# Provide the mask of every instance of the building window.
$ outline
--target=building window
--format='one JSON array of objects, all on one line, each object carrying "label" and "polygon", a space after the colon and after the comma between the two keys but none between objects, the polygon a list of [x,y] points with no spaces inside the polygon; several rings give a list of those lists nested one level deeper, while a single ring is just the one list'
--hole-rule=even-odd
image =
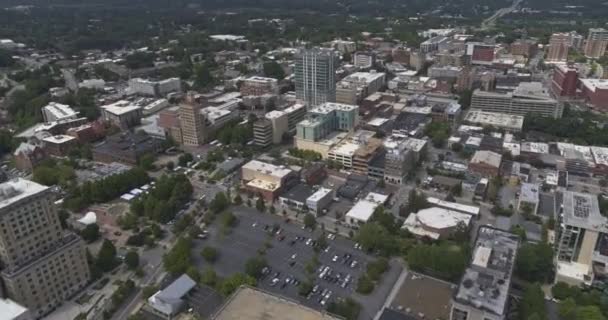
[{"label": "building window", "polygon": [[452,320],[467,320],[468,316],[468,312],[455,308],[454,307],[452,314]]}]

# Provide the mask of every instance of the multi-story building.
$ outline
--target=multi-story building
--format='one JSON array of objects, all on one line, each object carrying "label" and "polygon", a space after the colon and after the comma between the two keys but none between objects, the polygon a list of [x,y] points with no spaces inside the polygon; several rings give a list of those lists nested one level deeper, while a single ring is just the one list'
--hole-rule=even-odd
[{"label": "multi-story building", "polygon": [[78,115],[78,112],[74,111],[70,106],[54,102],[50,102],[50,103],[42,108],[42,113],[44,121],[48,123],[48,122],[59,121],[67,119],[76,119]]},{"label": "multi-story building", "polygon": [[450,320],[505,320],[508,312],[508,305],[512,276],[519,244],[519,237],[514,234],[482,225],[478,230],[472,259],[461,280],[452,299],[450,316]]},{"label": "multi-story building", "polygon": [[409,65],[410,61],[410,49],[406,47],[400,46],[395,48],[392,51],[392,57],[394,62],[402,64]]},{"label": "multi-story building", "polygon": [[580,79],[581,96],[584,98],[585,102],[593,107],[598,109],[602,111],[608,111],[608,79]]},{"label": "multi-story building", "polygon": [[283,111],[273,110],[275,111],[268,112],[264,117],[271,122],[272,132],[272,140],[271,140],[273,144],[279,144],[282,142],[284,134],[288,133],[289,125],[289,114]]},{"label": "multi-story building", "polygon": [[471,109],[478,109],[484,111],[520,115],[524,116],[531,113],[548,117],[559,118],[562,116],[563,106],[554,99],[551,98],[548,92],[541,83],[535,82],[523,82],[512,92],[506,93],[490,92],[475,90],[472,97]]},{"label": "multi-story building", "polygon": [[296,98],[308,106],[318,106],[326,102],[335,102],[335,84],[336,56],[333,50],[318,48],[313,49],[302,49],[298,51],[296,55],[295,78]]},{"label": "multi-story building", "polygon": [[407,144],[404,137],[396,136],[391,136],[395,139],[389,138],[384,141],[384,147],[387,151],[384,155],[384,180],[386,183],[398,185],[402,183],[409,172],[414,166],[416,161],[415,154],[412,150],[407,148]]},{"label": "multi-story building", "polygon": [[143,114],[140,106],[135,105],[128,101],[124,100],[121,100],[114,103],[106,105],[100,107],[102,111],[102,116],[103,120],[123,130],[127,130],[142,123],[140,122]]},{"label": "multi-story building", "polygon": [[478,175],[482,177],[493,177],[498,176],[502,160],[502,155],[491,151],[484,151],[476,151],[469,163],[468,169],[470,173]]},{"label": "multi-story building", "polygon": [[270,146],[273,142],[273,130],[272,123],[269,119],[263,118],[256,121],[253,126],[253,134],[254,138],[253,140],[255,145],[264,148]]},{"label": "multi-story building", "polygon": [[183,144],[182,138],[182,132],[179,114],[180,106],[174,106],[163,110],[159,112],[158,116],[157,125],[162,128],[163,128],[165,132],[165,136],[169,137],[179,145]]},{"label": "multi-story building", "polygon": [[89,270],[86,258],[86,248],[83,241],[78,236],[62,229],[54,202],[56,200],[51,188],[19,178],[0,184],[0,260],[2,264],[1,275],[6,296],[29,309],[33,318],[41,318],[85,287],[89,279]]},{"label": "multi-story building", "polygon": [[358,124],[358,106],[354,105],[341,104],[337,103],[326,103],[318,107],[309,110],[306,119],[297,124],[297,139],[316,141],[325,137],[335,131],[352,131]]},{"label": "multi-story building", "polygon": [[181,91],[181,80],[178,78],[170,78],[158,81],[153,81],[145,79],[139,78],[134,78],[129,80],[129,89],[134,93],[142,95],[151,96],[166,96],[168,93]]},{"label": "multi-story building", "polygon": [[376,158],[383,156],[385,151],[383,147],[382,141],[378,139],[370,139],[367,143],[359,147],[354,154],[352,165],[352,170],[356,173],[365,176],[369,176],[369,168],[370,164],[374,162]]},{"label": "multi-story building", "polygon": [[423,53],[427,53],[439,50],[439,46],[449,41],[449,38],[445,36],[439,35],[426,40],[420,44],[420,51]]},{"label": "multi-story building", "polygon": [[256,160],[253,160],[242,166],[241,171],[241,177],[244,187],[250,192],[257,194],[261,194],[262,197],[268,201],[272,201],[284,190],[286,190],[298,182],[298,177],[294,171],[283,166],[277,166]]},{"label": "multi-story building", "polygon": [[597,59],[603,56],[606,50],[608,43],[608,30],[601,28],[590,28],[587,39],[585,44],[584,53],[586,57],[590,58]]},{"label": "multi-story building", "polygon": [[495,56],[495,49],[496,51],[495,45],[486,44],[482,43],[470,42],[472,43],[467,43],[466,51],[467,55],[471,56],[471,63],[479,65],[490,65],[493,63]]},{"label": "multi-story building", "polygon": [[568,51],[571,45],[571,33],[553,33],[549,41],[549,47],[546,58],[545,60],[550,63],[554,63],[563,62],[567,61]]},{"label": "multi-story building", "polygon": [[151,136],[141,130],[134,133],[127,131],[118,133],[112,136],[107,137],[103,143],[96,145],[93,149],[93,160],[106,163],[118,162],[136,166],[143,155],[150,154],[156,154],[162,150],[162,140]]},{"label": "multi-story building", "polygon": [[305,118],[306,114],[306,109],[305,105],[301,104],[295,104],[291,106],[282,110],[282,111],[286,113],[288,117],[288,132],[293,133],[296,129],[296,125]]},{"label": "multi-story building", "polygon": [[277,95],[279,92],[278,83],[277,79],[257,76],[253,76],[242,81],[240,88],[240,92],[242,96],[252,96],[273,95]]},{"label": "multi-story building", "polygon": [[556,280],[575,285],[585,284],[590,285],[596,282],[605,282],[608,278],[608,271],[606,267],[608,263],[608,229],[606,228],[608,221],[600,212],[597,196],[591,194],[568,191],[563,191],[557,225],[559,229],[556,236],[556,244],[557,270]]},{"label": "multi-story building", "polygon": [[563,65],[557,65],[554,69],[551,86],[554,95],[558,97],[572,97],[576,95],[577,86],[578,82],[578,70],[574,67]]},{"label": "multi-story building", "polygon": [[354,54],[354,66],[360,69],[368,69],[372,68],[374,64],[375,58],[374,54],[370,52],[358,52]]},{"label": "multi-story building", "polygon": [[515,55],[519,55],[527,57],[531,57],[537,54],[537,43],[535,40],[527,39],[518,39],[511,44],[510,47],[511,54]]},{"label": "multi-story building", "polygon": [[351,105],[357,104],[366,97],[380,90],[385,83],[385,73],[381,73],[373,70],[370,72],[356,72],[346,77],[337,84],[336,89],[336,103],[353,104]]},{"label": "multi-story building", "polygon": [[205,130],[206,122],[200,110],[200,106],[196,102],[189,98],[185,103],[181,104],[179,108],[179,118],[183,143],[184,145],[197,146],[205,143]]}]

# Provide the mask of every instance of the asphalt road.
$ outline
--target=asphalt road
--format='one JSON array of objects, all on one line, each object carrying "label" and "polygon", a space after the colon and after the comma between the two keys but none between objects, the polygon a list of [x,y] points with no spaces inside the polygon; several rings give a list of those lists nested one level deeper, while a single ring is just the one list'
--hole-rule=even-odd
[{"label": "asphalt road", "polygon": [[[219,252],[219,259],[212,265],[219,276],[228,276],[237,272],[244,272],[244,265],[248,259],[257,255],[259,249],[264,248],[267,241],[272,247],[265,252],[265,258],[272,270],[269,276],[259,281],[259,286],[264,289],[290,298],[316,309],[325,309],[320,303],[320,298],[318,294],[307,299],[298,295],[298,286],[291,284],[283,285],[287,277],[294,277],[301,281],[307,279],[305,268],[306,264],[313,259],[314,253],[312,246],[306,245],[306,239],[317,239],[321,231],[310,232],[302,229],[300,225],[293,222],[285,223],[284,218],[267,213],[263,214],[254,209],[246,207],[235,207],[231,210],[239,219],[238,225],[227,235],[222,234],[217,222],[208,228],[212,236],[205,240],[197,240],[193,254],[195,264],[202,270],[210,266],[202,258],[199,253],[204,246],[214,246]],[[357,280],[364,271],[367,263],[375,259],[355,248],[353,242],[340,236],[335,239],[327,241],[329,248],[328,252],[320,251],[319,258],[320,265],[331,267],[334,273],[340,272],[344,278],[348,273],[353,278],[346,288],[342,288],[339,283],[330,282],[319,278],[318,267],[313,277],[314,283],[325,289],[332,291],[331,299],[351,297],[360,302],[362,306],[360,319],[372,319],[383,305],[392,287],[403,269],[397,261],[391,261],[390,269],[371,295],[361,296],[355,292]],[[264,231],[264,225],[272,227],[275,222],[279,224],[285,237],[284,241],[279,241],[276,236]],[[346,253],[353,255],[349,261],[357,260],[358,264],[355,268],[350,268],[350,263],[344,264],[344,257]],[[280,271],[279,283],[273,286],[271,282],[276,271]],[[290,241],[294,240],[297,236],[305,238],[290,246]],[[338,255],[337,262],[331,261]],[[295,262],[293,266],[289,266],[291,261]]]}]

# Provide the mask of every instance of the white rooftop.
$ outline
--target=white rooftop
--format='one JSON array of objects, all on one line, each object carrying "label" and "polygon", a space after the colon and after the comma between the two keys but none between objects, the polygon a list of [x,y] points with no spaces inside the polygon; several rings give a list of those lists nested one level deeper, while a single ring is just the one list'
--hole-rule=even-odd
[{"label": "white rooftop", "polygon": [[439,238],[440,234],[433,230],[439,230],[453,228],[457,227],[461,222],[468,226],[472,218],[472,215],[437,207],[430,207],[432,208],[423,209],[415,213],[410,214],[404,223],[403,227],[408,229],[412,233],[423,236],[428,236],[434,239]]},{"label": "white rooftop", "polygon": [[328,194],[332,192],[332,189],[325,188],[321,188],[314,193],[308,198],[307,197],[307,201],[311,201],[314,202],[318,201],[323,198]]},{"label": "white rooftop", "polygon": [[427,202],[438,207],[469,214],[472,215],[478,215],[480,211],[479,207],[461,204],[459,203],[442,200],[438,198],[432,197],[428,197]]},{"label": "white rooftop", "polygon": [[342,142],[335,147],[331,150],[329,152],[330,154],[334,154],[339,155],[346,157],[353,157],[356,151],[357,151],[361,145],[350,142]]},{"label": "white rooftop", "polygon": [[371,217],[376,208],[380,205],[384,204],[388,198],[388,196],[376,193],[370,192],[365,198],[359,201],[350,209],[346,215],[347,218],[351,218],[358,221],[363,222],[367,222]]},{"label": "white rooftop", "polygon": [[82,223],[84,225],[91,225],[96,223],[96,213],[92,211],[88,211],[82,218],[78,219],[78,222]]},{"label": "white rooftop", "polygon": [[608,90],[608,79],[580,79],[580,82],[589,90],[593,92],[594,92],[599,89],[600,90]]},{"label": "white rooftop", "polygon": [[[1,315],[0,313],[1,318],[9,320],[14,319],[22,319],[19,317],[23,317],[24,314],[28,313],[28,309],[22,306],[16,302],[12,300],[8,299],[0,299],[0,305]],[[24,318],[29,319],[29,316]]]},{"label": "white rooftop", "polygon": [[45,112],[47,112],[52,113],[54,117],[58,119],[62,119],[76,116],[79,112],[74,111],[71,107],[67,105],[54,102],[50,102],[49,104],[44,107],[43,108]]},{"label": "white rooftop", "polygon": [[56,144],[60,144],[68,142],[76,139],[75,137],[67,135],[53,135],[55,136],[50,136],[43,139],[44,142]]},{"label": "white rooftop", "polygon": [[252,160],[245,164],[242,168],[274,176],[278,178],[281,178],[291,173],[291,170],[283,166],[278,166],[256,160]]},{"label": "white rooftop", "polygon": [[327,114],[335,110],[348,111],[358,110],[358,106],[354,105],[352,105],[339,103],[327,102],[323,104],[308,111],[311,113]]},{"label": "white rooftop", "polygon": [[49,188],[35,182],[20,178],[16,178],[5,182],[0,185],[0,208],[3,208],[25,198],[43,192]]},{"label": "white rooftop", "polygon": [[484,163],[492,166],[498,168],[500,165],[502,157],[503,156],[499,154],[491,151],[487,151],[483,150],[485,151],[476,151],[470,162],[473,163]]},{"label": "white rooftop", "polygon": [[504,114],[505,113],[486,112],[478,110],[470,110],[465,117],[465,121],[477,124],[488,125],[500,128],[505,128],[519,131],[523,128],[524,116]]},{"label": "white rooftop", "polygon": [[367,123],[367,124],[375,127],[380,126],[389,121],[390,121],[390,119],[377,117],[372,119]]},{"label": "white rooftop", "polygon": [[103,109],[112,114],[120,116],[139,109],[142,107],[135,105],[128,101],[124,100],[121,100],[114,103],[102,106],[100,107]]},{"label": "white rooftop", "polygon": [[285,111],[274,110],[267,113],[266,113],[265,117],[268,119],[276,119],[281,117],[287,114]]}]

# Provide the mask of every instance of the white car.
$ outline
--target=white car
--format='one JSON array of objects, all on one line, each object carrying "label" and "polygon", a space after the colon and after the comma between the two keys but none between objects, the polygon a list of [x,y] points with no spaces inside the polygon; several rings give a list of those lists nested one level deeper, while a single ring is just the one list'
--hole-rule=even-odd
[{"label": "white car", "polygon": [[297,254],[294,253],[291,257],[291,259],[296,259],[297,255]]},{"label": "white car", "polygon": [[312,239],[309,238],[305,243],[308,247],[309,246],[312,244]]},{"label": "white car", "polygon": [[338,255],[334,255],[333,259],[332,257],[332,262],[337,262],[339,258]]}]

